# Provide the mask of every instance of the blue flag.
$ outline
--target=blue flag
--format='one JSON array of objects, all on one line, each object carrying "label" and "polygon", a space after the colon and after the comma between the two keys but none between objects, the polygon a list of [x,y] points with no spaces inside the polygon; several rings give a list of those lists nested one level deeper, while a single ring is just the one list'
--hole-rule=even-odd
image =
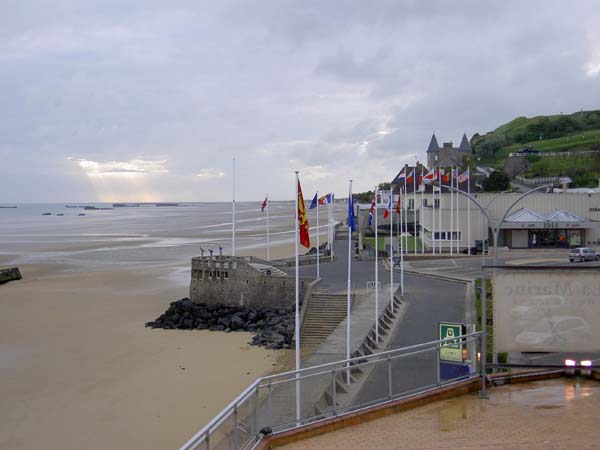
[{"label": "blue flag", "polygon": [[348,207],[348,214],[347,221],[349,229],[353,232],[356,231],[355,217],[353,203],[352,195],[349,196]]},{"label": "blue flag", "polygon": [[314,209],[318,207],[318,197],[316,192],[315,195],[313,199],[309,208],[310,209]]}]

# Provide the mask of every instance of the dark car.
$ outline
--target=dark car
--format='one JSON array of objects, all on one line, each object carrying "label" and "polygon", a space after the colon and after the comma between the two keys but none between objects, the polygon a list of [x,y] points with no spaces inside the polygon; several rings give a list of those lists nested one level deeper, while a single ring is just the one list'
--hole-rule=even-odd
[{"label": "dark car", "polygon": [[519,150],[519,153],[526,154],[536,154],[540,152],[536,150],[535,150],[530,146],[526,146]]}]

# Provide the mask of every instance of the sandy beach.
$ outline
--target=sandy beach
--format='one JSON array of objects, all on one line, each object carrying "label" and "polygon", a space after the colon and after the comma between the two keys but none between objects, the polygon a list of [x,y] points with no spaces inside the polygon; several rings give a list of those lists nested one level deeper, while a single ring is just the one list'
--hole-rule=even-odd
[{"label": "sandy beach", "polygon": [[[269,372],[287,370],[294,361],[291,351],[271,351],[247,345],[253,335],[242,333],[148,329],[143,324],[158,317],[174,301],[188,296],[191,257],[200,254],[200,249],[228,252],[231,241],[230,204],[213,204],[195,208],[135,208],[110,211],[90,211],[84,218],[58,204],[53,206],[54,213],[65,212],[63,217],[40,215],[52,206],[31,206],[7,211],[0,218],[0,266],[19,266],[24,279],[0,286],[0,449],[22,450],[40,447],[52,450],[121,448],[158,449],[178,448],[256,378]],[[246,205],[240,212],[237,234],[239,255],[251,255],[266,258],[265,216],[257,205]],[[272,205],[271,259],[294,255],[292,202]],[[322,243],[326,238],[326,226],[320,226]],[[315,228],[311,229],[314,246],[316,239]]]},{"label": "sandy beach", "polygon": [[69,268],[49,265],[21,266],[24,279],[0,287],[0,448],[10,450],[38,448],[55,449],[88,449],[121,448],[166,449],[177,448],[258,376],[280,368],[275,365],[284,352],[267,351],[247,344],[251,337],[249,333],[223,333],[204,331],[153,330],[144,328],[144,323],[162,313],[170,301],[186,296],[186,287],[169,281],[162,269],[129,269],[82,273],[69,273]]}]

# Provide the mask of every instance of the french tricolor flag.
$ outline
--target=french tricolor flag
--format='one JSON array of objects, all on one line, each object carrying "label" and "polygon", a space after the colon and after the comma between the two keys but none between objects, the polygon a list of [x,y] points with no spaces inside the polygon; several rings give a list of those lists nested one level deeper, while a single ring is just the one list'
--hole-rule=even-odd
[{"label": "french tricolor flag", "polygon": [[385,218],[386,220],[389,215],[391,208],[391,206],[392,196],[390,195],[387,202],[385,210],[383,216],[384,220]]}]

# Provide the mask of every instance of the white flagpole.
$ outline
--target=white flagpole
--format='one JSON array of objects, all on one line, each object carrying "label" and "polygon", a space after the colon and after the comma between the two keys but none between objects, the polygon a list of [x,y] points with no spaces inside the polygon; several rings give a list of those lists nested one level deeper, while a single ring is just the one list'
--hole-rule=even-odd
[{"label": "white flagpole", "polygon": [[442,241],[441,237],[442,229],[442,219],[441,221],[442,215],[441,216],[442,208],[442,197],[443,199],[442,192],[442,186],[443,178],[440,170],[439,175],[438,173],[439,181],[439,197],[438,220],[438,252],[441,256],[442,252]]},{"label": "white flagpole", "polygon": [[[457,246],[457,254],[460,254],[461,250],[462,239],[462,235],[460,225],[460,199],[461,195],[458,193],[456,193],[456,212]],[[455,188],[459,190],[459,185],[458,181],[459,171],[457,166],[456,171],[456,177]]]},{"label": "white flagpole", "polygon": [[[298,187],[299,183],[298,176],[299,171],[295,171],[295,224],[295,361],[296,371],[300,370],[300,323],[299,304],[300,300],[299,279],[299,247],[298,200]],[[299,425],[301,414],[301,408],[300,401],[301,399],[299,373],[296,372],[296,420]]]},{"label": "white flagpole", "polygon": [[423,225],[424,221],[424,216],[423,212],[424,206],[424,193],[425,189],[424,176],[423,172],[424,168],[421,164],[421,187],[420,185],[421,193],[420,218],[420,228],[421,250],[422,255],[425,253],[424,242],[424,229]]},{"label": "white flagpole", "polygon": [[270,240],[269,221],[269,211],[270,201],[268,197],[268,192],[266,196],[267,202],[266,208],[267,210],[267,261],[270,261]]},{"label": "white flagpole", "polygon": [[375,212],[374,210],[375,218],[375,331],[376,343],[380,342],[379,341],[379,326],[378,322],[379,310],[378,300],[379,296],[379,285],[378,262],[378,188],[376,185],[375,190]]},{"label": "white flagpole", "polygon": [[[471,240],[471,210],[470,206],[471,202],[467,200],[468,216],[468,241],[467,243],[468,253],[470,256]],[[471,175],[470,170],[470,165],[468,169],[469,170],[467,183],[468,181],[467,191],[467,193],[470,197],[470,179]]]},{"label": "white flagpole", "polygon": [[[408,202],[405,202],[404,226],[405,228],[403,233],[404,235],[405,244],[404,249],[407,254],[408,254]],[[406,195],[405,194],[406,199],[408,197],[407,182],[408,170],[408,166],[409,165],[405,164],[404,177],[404,191]]]},{"label": "white flagpole", "polygon": [[[351,351],[350,347],[351,329],[351,272],[352,250],[352,228],[349,220],[350,218],[350,207],[353,208],[352,197],[352,180],[349,180],[348,216],[348,262],[347,297],[347,321],[346,352],[346,359],[349,360]],[[348,370],[346,371],[347,384],[350,385],[350,374],[349,363],[347,363]]]},{"label": "white flagpole", "polygon": [[232,205],[232,256],[236,256],[235,235],[235,192],[236,188],[235,183],[235,158],[233,158],[233,182]]},{"label": "white flagpole", "polygon": [[[450,254],[453,255],[454,251],[454,235],[453,230],[454,232],[454,197],[453,192],[454,191],[450,190]],[[450,181],[450,186],[453,186],[454,166],[451,166]]]},{"label": "white flagpole", "polygon": [[[399,238],[400,246],[399,251],[400,255],[401,277],[401,283],[400,281],[401,289],[401,293],[403,296],[404,292],[404,267],[403,262],[404,260],[403,255],[404,257],[403,241],[401,237]],[[401,199],[400,218],[400,219],[399,223],[402,224],[403,216],[403,210],[405,199],[403,195]],[[402,225],[400,225],[400,230],[402,230]],[[401,195],[402,195],[402,189],[400,189]]]},{"label": "white flagpole", "polygon": [[[436,245],[435,232],[436,227],[435,212],[435,184],[432,183],[432,254],[436,254]],[[434,166],[434,174],[433,176],[435,181],[435,168]]]},{"label": "white flagpole", "polygon": [[393,238],[393,189],[390,189],[390,198],[389,202],[390,210],[389,208],[390,222],[390,303],[391,311],[394,312],[394,293],[393,288],[394,284],[393,273],[394,262],[393,257],[394,259],[393,246],[394,245]]},{"label": "white flagpole", "polygon": [[413,237],[414,253],[416,256],[417,252],[417,242],[416,240],[417,236],[416,229],[417,231],[416,218],[416,187],[417,167],[416,165],[413,171],[412,170],[413,176]]},{"label": "white flagpole", "polygon": [[320,235],[319,222],[319,202],[318,191],[316,192],[317,202],[316,210],[317,220],[317,237],[316,235],[317,241],[317,278],[320,278],[320,238],[319,233]]}]

